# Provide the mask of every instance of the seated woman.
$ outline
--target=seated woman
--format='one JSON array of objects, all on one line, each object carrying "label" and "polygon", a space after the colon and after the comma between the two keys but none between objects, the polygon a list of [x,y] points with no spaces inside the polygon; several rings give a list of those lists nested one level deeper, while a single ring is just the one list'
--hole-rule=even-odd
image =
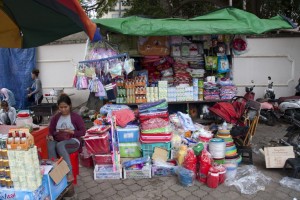
[{"label": "seated woman", "polygon": [[58,113],[52,117],[49,127],[48,144],[48,149],[49,159],[57,158],[57,154],[65,160],[69,167],[70,171],[67,176],[69,182],[73,182],[74,178],[72,171],[72,167],[70,159],[69,154],[75,152],[80,149],[80,137],[84,135],[86,131],[84,122],[82,118],[76,113],[71,111],[72,107],[71,100],[69,96],[65,94],[61,94],[57,101],[58,107]]},{"label": "seated woman", "polygon": [[12,91],[6,88],[2,88],[0,91],[1,97],[2,95],[2,100],[7,101],[9,105],[9,106],[14,107],[15,107],[16,104],[15,97]]},{"label": "seated woman", "polygon": [[0,119],[0,124],[11,125],[15,124],[16,120],[16,111],[14,107],[9,106],[8,102],[7,101],[3,101],[1,102]]}]

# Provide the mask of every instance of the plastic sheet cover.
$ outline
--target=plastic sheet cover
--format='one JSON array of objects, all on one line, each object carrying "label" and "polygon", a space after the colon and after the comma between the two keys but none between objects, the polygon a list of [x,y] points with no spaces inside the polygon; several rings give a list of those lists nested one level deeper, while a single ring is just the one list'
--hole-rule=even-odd
[{"label": "plastic sheet cover", "polygon": [[230,180],[226,180],[225,184],[229,186],[230,186],[234,185],[242,194],[246,194],[251,195],[256,193],[261,190],[264,191],[266,186],[270,183],[272,179],[269,177],[264,175],[262,172],[258,171],[256,167],[247,165],[247,166],[240,167],[238,168],[236,176]]},{"label": "plastic sheet cover", "polygon": [[5,48],[0,48],[0,88],[6,87],[13,92],[15,96],[16,102],[16,109],[23,109],[27,108],[27,93],[26,88],[30,87],[32,83],[31,74],[32,69],[35,67],[36,61],[36,48],[21,49]]}]

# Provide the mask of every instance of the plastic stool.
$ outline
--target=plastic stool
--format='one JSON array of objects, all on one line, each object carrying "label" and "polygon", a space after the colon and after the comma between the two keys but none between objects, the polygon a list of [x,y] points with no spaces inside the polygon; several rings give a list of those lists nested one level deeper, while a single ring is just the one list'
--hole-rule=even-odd
[{"label": "plastic stool", "polygon": [[[253,165],[252,152],[252,148],[248,146],[238,146],[237,151],[238,149],[238,154],[240,154],[242,158],[242,162],[245,162],[249,164]],[[249,160],[244,160],[244,159],[248,159]]]},{"label": "plastic stool", "polygon": [[79,153],[77,150],[76,152],[69,154],[72,167],[72,170],[74,178],[73,184],[76,185],[77,183],[77,175],[79,175],[79,159],[78,157]]},{"label": "plastic stool", "polygon": [[291,166],[293,170],[293,174],[292,176],[293,178],[297,178],[298,176],[299,171],[300,173],[300,158],[288,158],[285,163],[284,168],[285,171],[288,165],[290,165]]}]

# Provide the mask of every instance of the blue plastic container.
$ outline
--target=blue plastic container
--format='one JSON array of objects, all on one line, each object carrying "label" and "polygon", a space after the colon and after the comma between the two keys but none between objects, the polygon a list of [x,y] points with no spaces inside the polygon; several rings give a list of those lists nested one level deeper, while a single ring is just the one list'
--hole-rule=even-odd
[{"label": "blue plastic container", "polygon": [[118,139],[119,143],[123,143],[138,142],[139,140],[139,126],[129,125],[124,128],[118,127],[117,128]]}]

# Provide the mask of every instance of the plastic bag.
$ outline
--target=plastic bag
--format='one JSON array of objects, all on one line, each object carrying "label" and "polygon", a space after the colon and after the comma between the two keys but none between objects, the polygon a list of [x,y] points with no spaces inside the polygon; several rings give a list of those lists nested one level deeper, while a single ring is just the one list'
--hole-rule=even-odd
[{"label": "plastic bag", "polygon": [[128,168],[132,166],[133,165],[141,164],[145,163],[149,163],[150,162],[150,158],[148,155],[147,157],[143,157],[127,161],[123,162],[123,167]]},{"label": "plastic bag", "polygon": [[199,177],[199,181],[205,183],[206,183],[207,179],[208,172],[211,166],[212,160],[211,154],[205,149],[204,149],[201,154],[200,161]]},{"label": "plastic bag", "polygon": [[172,76],[173,76],[173,72],[172,68],[167,68],[169,69],[162,70],[161,73],[163,77]]},{"label": "plastic bag", "polygon": [[177,112],[179,119],[185,131],[191,130],[189,131],[195,131],[195,128],[192,120],[188,114],[185,114],[181,112]]},{"label": "plastic bag", "polygon": [[280,185],[285,187],[290,188],[292,189],[300,192],[300,179],[298,179],[287,177],[285,177],[281,179],[279,183],[280,183]]},{"label": "plastic bag", "polygon": [[218,73],[226,73],[230,71],[230,68],[228,59],[226,55],[222,56],[219,56],[218,59]]},{"label": "plastic bag", "polygon": [[196,169],[197,159],[195,155],[193,150],[192,149],[188,149],[186,156],[184,157],[183,166],[184,167],[187,169],[188,169],[194,172],[195,173],[196,173]]},{"label": "plastic bag", "polygon": [[234,185],[237,189],[241,191],[242,194],[247,194],[251,195],[256,193],[260,190],[264,191],[265,190],[265,186],[270,183],[272,179],[269,177],[265,176],[262,172],[258,171],[256,167],[247,165],[242,167],[238,168],[237,173],[235,179],[230,180],[226,180],[225,183],[228,187]]},{"label": "plastic bag", "polygon": [[124,69],[127,75],[135,69],[134,66],[134,59],[126,59],[124,62]]},{"label": "plastic bag", "polygon": [[217,70],[218,57],[216,56],[206,56],[205,59],[205,64],[206,62],[205,69],[208,70]]},{"label": "plastic bag", "polygon": [[177,171],[178,177],[178,179],[181,185],[184,186],[188,187],[189,186],[193,186],[194,184],[195,174],[194,172],[183,167],[178,167]]}]

